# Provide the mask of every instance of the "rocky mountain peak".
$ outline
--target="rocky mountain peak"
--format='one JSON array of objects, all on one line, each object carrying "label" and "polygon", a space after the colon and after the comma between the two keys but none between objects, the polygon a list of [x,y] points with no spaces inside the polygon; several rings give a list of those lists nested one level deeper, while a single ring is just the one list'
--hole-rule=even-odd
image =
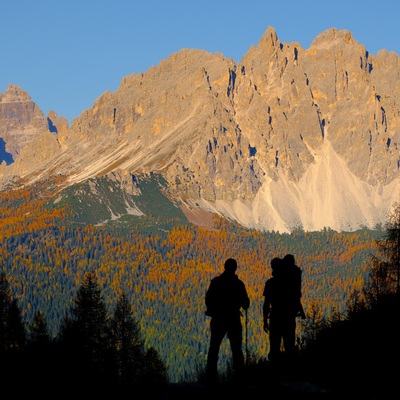
[{"label": "rocky mountain peak", "polygon": [[279,42],[278,36],[274,28],[272,27],[268,27],[264,34],[262,36],[258,43],[257,48],[258,48],[263,51],[264,51],[269,48],[275,48],[280,45],[280,40]]},{"label": "rocky mountain peak", "polygon": [[[166,193],[187,215],[218,213],[245,226],[265,230],[289,231],[299,226],[307,230],[318,230],[327,227],[337,230],[351,230],[384,222],[391,207],[400,197],[400,153],[399,142],[400,66],[398,54],[379,52],[376,58],[354,40],[350,32],[333,28],[319,34],[308,49],[302,49],[298,43],[282,44],[273,28],[269,26],[256,47],[252,47],[238,65],[219,54],[212,54],[201,50],[183,49],[145,72],[124,77],[117,91],[104,93],[68,127],[60,117],[50,113],[47,120],[38,108],[18,88],[10,87],[0,102],[0,137],[4,139],[6,151],[13,155],[13,162],[0,166],[0,182],[6,182],[17,175],[29,182],[57,173],[68,176],[64,184],[70,185],[113,173],[117,176],[157,173],[163,175],[167,184]],[[3,99],[16,92],[22,99],[17,107],[10,108]]]},{"label": "rocky mountain peak", "polygon": [[29,102],[31,99],[29,95],[22,89],[18,86],[13,84],[9,84],[4,94],[5,95],[0,96],[0,102],[4,103],[23,102]]},{"label": "rocky mountain peak", "polygon": [[318,47],[323,47],[328,48],[333,45],[338,44],[347,44],[355,46],[359,44],[353,37],[352,33],[345,29],[339,30],[336,28],[331,28],[326,30],[320,34],[311,42],[310,49]]},{"label": "rocky mountain peak", "polygon": [[16,169],[15,175],[21,174],[22,170],[19,170],[16,161],[20,158],[20,154],[23,149],[32,146],[35,139],[48,130],[48,122],[42,112],[31,99],[26,92],[16,85],[10,84],[4,94],[0,98],[0,137],[3,142],[0,152],[0,170],[7,174],[8,170],[12,170]]}]

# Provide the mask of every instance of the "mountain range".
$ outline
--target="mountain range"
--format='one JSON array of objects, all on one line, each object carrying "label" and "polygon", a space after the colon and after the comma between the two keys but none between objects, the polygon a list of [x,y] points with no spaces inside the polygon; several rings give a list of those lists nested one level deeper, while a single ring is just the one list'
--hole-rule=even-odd
[{"label": "mountain range", "polygon": [[326,228],[338,231],[353,231],[362,227],[371,228],[385,223],[394,204],[400,200],[400,60],[397,54],[383,50],[372,56],[347,30],[328,29],[317,36],[307,50],[296,43],[282,43],[273,27],[268,27],[256,46],[252,46],[239,62],[198,49],[182,49],[145,72],[124,77],[116,92],[106,92],[69,124],[66,119],[52,111],[46,116],[22,88],[11,83],[0,98],[0,190],[4,191],[60,177],[49,203],[69,202],[84,192],[83,204],[90,197],[102,210],[92,222],[104,223],[130,216],[144,219],[150,211],[143,198],[152,199],[154,208],[165,207],[197,225],[210,226],[213,214],[218,214],[245,227],[265,231],[289,232],[298,228],[313,232]]}]

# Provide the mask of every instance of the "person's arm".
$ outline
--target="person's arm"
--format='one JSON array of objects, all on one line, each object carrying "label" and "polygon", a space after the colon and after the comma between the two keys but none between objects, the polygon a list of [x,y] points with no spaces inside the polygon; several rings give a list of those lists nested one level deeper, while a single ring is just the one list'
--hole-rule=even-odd
[{"label": "person's arm", "polygon": [[208,316],[212,317],[215,306],[215,302],[214,287],[215,285],[213,281],[211,281],[208,289],[205,296],[205,300],[206,310],[205,314]]},{"label": "person's arm", "polygon": [[246,310],[248,309],[250,305],[250,301],[249,297],[247,293],[247,291],[244,284],[243,283],[242,295],[242,299],[241,304],[242,308]]},{"label": "person's arm", "polygon": [[305,314],[303,306],[300,300],[299,303],[299,308],[298,315],[296,315],[303,319],[307,318],[306,317],[306,314]]},{"label": "person's arm", "polygon": [[267,301],[264,301],[263,310],[263,328],[266,333],[270,332],[269,331],[269,321],[270,307]]},{"label": "person's arm", "polygon": [[269,331],[269,320],[271,308],[271,303],[270,299],[269,292],[268,284],[266,282],[263,294],[265,298],[264,300],[263,307],[263,328],[266,333],[270,332]]},{"label": "person's arm", "polygon": [[295,266],[295,272],[296,278],[295,276],[296,282],[296,289],[298,293],[299,298],[303,297],[302,296],[302,270],[297,266]]}]

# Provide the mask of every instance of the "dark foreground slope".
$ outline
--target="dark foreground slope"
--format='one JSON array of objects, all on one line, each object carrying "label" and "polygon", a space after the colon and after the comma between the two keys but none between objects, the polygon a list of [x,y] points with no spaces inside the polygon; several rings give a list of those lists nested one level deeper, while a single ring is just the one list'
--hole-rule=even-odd
[{"label": "dark foreground slope", "polygon": [[52,353],[53,359],[46,358],[44,353],[27,364],[23,358],[11,357],[1,371],[3,393],[18,398],[37,395],[44,399],[56,398],[61,392],[67,397],[86,399],[91,398],[109,400],[142,397],[164,400],[173,399],[203,400],[216,399],[264,399],[330,400],[342,398],[346,399],[350,398],[370,400],[381,400],[392,399],[397,390],[398,376],[398,361],[400,356],[399,333],[397,319],[400,314],[400,297],[394,296],[388,301],[379,303],[375,308],[358,312],[345,320],[332,322],[329,327],[320,331],[316,338],[291,361],[283,359],[280,363],[273,364],[264,360],[250,360],[241,378],[236,377],[229,371],[222,372],[219,382],[209,384],[200,374],[197,381],[191,382],[159,384],[149,381],[129,386],[128,390],[114,390],[107,386],[107,379],[99,379],[102,375],[90,369],[78,368],[72,370],[63,365],[57,354]]},{"label": "dark foreground slope", "polygon": [[247,369],[246,375],[242,380],[234,379],[217,383],[213,385],[208,385],[200,382],[171,384],[167,385],[160,397],[162,399],[190,399],[194,400],[207,399],[260,399],[267,398],[273,400],[277,399],[318,400],[330,400],[336,398],[336,393],[333,391],[318,385],[313,380],[309,380],[302,376],[297,376],[292,373],[283,373],[284,369],[266,364],[251,367]]},{"label": "dark foreground slope", "polygon": [[398,391],[398,361],[400,357],[400,330],[397,320],[400,313],[400,297],[396,294],[384,297],[371,308],[360,308],[343,319],[338,318],[330,323],[317,334],[315,340],[309,342],[308,346],[299,353],[296,359],[289,362],[285,360],[278,364],[267,362],[257,362],[248,364],[242,379],[226,376],[217,384],[209,385],[201,380],[195,383],[168,385],[160,398],[167,399],[223,399],[227,398],[262,399],[322,399],[357,398],[369,400],[377,400],[392,399]]}]

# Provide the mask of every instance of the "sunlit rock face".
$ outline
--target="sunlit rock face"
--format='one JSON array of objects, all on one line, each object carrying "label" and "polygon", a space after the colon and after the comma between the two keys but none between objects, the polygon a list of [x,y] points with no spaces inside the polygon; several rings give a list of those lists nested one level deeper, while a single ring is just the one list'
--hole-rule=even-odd
[{"label": "sunlit rock face", "polygon": [[126,191],[133,192],[131,176],[142,173],[160,173],[167,181],[166,194],[196,223],[201,224],[209,213],[218,213],[250,228],[287,232],[299,227],[309,231],[329,228],[340,231],[374,226],[385,222],[393,204],[400,201],[400,66],[398,54],[382,51],[373,56],[345,30],[330,29],[320,34],[306,51],[297,43],[281,43],[273,28],[269,27],[259,41],[238,63],[221,55],[198,50],[183,49],[142,74],[125,76],[116,92],[106,92],[68,126],[66,120],[52,113],[46,118],[25,92],[12,84],[0,98],[0,131],[5,155],[12,155],[0,167],[2,186],[19,176],[27,183],[56,174],[68,175],[65,186],[100,176],[118,177]]}]

